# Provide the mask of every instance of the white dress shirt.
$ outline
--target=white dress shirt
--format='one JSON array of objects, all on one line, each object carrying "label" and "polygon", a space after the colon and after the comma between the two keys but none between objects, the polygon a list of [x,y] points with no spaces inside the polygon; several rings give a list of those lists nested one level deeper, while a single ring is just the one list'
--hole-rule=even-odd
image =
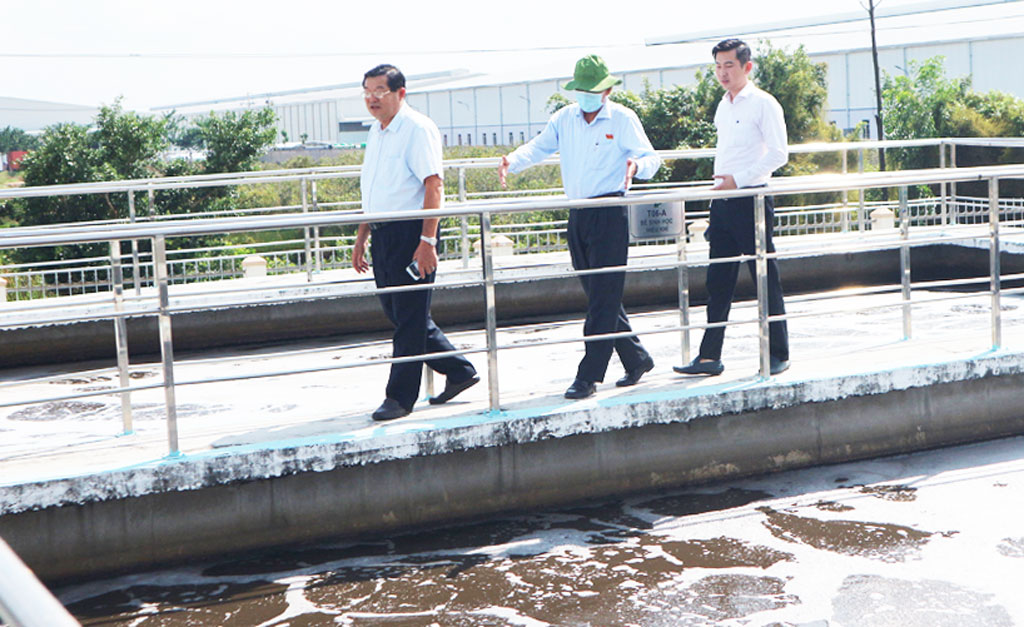
[{"label": "white dress shirt", "polygon": [[422,209],[425,192],[424,180],[432,175],[443,176],[441,135],[433,121],[404,103],[386,128],[382,129],[379,121],[375,120],[369,131],[360,180],[363,212],[370,213],[412,211]]},{"label": "white dress shirt", "polygon": [[606,101],[591,123],[587,123],[578,104],[566,106],[555,113],[541,133],[508,156],[510,173],[517,173],[543,160],[555,152],[559,152],[564,193],[571,199],[591,198],[625,190],[626,160],[632,157],[637,163],[636,178],[649,179],[656,173],[661,164],[661,159],[654,151],[635,112],[614,102]]},{"label": "white dress shirt", "polygon": [[717,108],[714,120],[717,131],[716,153],[713,172],[717,175],[732,175],[738,188],[749,187],[767,183],[773,172],[788,162],[787,136],[783,110],[775,98],[749,82],[730,102],[729,92],[725,93]]}]

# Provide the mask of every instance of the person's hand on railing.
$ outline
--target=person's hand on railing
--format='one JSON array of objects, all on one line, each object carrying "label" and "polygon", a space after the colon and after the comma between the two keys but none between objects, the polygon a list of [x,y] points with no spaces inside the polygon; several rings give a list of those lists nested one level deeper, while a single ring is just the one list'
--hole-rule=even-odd
[{"label": "person's hand on railing", "polygon": [[637,163],[631,158],[628,158],[626,164],[625,190],[628,190],[632,183],[633,178],[636,174],[638,167]]},{"label": "person's hand on railing", "polygon": [[509,168],[509,162],[507,156],[502,156],[501,163],[499,164],[498,171],[499,181],[502,189],[507,189],[507,175]]}]

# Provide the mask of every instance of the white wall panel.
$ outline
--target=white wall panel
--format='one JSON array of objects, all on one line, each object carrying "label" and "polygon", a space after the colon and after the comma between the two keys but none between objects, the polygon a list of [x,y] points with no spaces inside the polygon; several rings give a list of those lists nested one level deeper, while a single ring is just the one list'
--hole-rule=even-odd
[{"label": "white wall panel", "polygon": [[474,96],[472,89],[461,89],[452,91],[452,117],[454,126],[474,126],[475,121]]},{"label": "white wall panel", "polygon": [[848,100],[846,62],[846,55],[829,55],[812,58],[813,63],[827,63],[827,72],[826,76],[828,93],[826,108],[833,109],[848,108]]},{"label": "white wall panel", "polygon": [[696,68],[685,68],[683,69],[667,69],[662,71],[663,81],[663,86],[669,88],[679,85],[692,85],[696,84],[696,80],[695,76],[696,72]]},{"label": "white wall panel", "polygon": [[433,118],[430,110],[429,110],[427,94],[420,93],[406,94],[406,102],[415,110],[429,117]]},{"label": "white wall panel", "polygon": [[970,44],[965,42],[924,46],[911,46],[907,48],[907,59],[919,63],[936,56],[945,56],[944,64],[946,76],[951,78],[967,76],[971,73]]},{"label": "white wall panel", "polygon": [[475,89],[475,99],[477,115],[477,126],[482,127],[485,125],[496,125],[500,126],[502,122],[502,103],[500,99],[500,90],[496,87],[481,87]]},{"label": "white wall panel", "polygon": [[512,85],[501,86],[501,92],[502,114],[504,125],[507,127],[511,125],[522,125],[526,123],[528,118],[528,110],[527,91],[525,83]]},{"label": "white wall panel", "polygon": [[644,71],[642,72],[636,72],[621,74],[620,77],[623,78],[623,84],[615,89],[630,91],[638,94],[644,91],[645,80],[649,83],[652,89],[659,89],[661,86],[661,77],[659,71]]},{"label": "white wall panel", "polygon": [[452,125],[450,97],[448,91],[442,92],[432,92],[427,94],[431,119],[440,127],[449,127]]},{"label": "white wall panel", "polygon": [[547,102],[551,95],[555,93],[561,93],[572,101],[573,99],[572,94],[559,89],[559,85],[569,80],[567,79],[555,81],[541,81],[529,84],[530,114],[530,126],[536,130],[540,130],[547,121],[550,115],[547,111]]},{"label": "white wall panel", "polygon": [[1020,98],[1024,98],[1024,71],[1019,67],[1021,52],[1024,48],[1024,36],[1011,39],[973,42],[971,50],[971,56],[973,63],[973,89],[984,92],[996,90],[1012,94]]}]

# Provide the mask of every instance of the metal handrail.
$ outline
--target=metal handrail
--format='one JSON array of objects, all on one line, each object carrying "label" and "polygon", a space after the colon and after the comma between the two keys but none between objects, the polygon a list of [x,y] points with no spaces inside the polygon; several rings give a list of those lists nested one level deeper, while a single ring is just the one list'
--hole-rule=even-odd
[{"label": "metal handrail", "polygon": [[[456,351],[452,354],[487,352],[491,410],[500,409],[496,363],[498,351],[513,348],[497,342],[494,286],[502,279],[496,276],[490,244],[492,214],[658,202],[692,202],[754,195],[759,236],[756,254],[736,258],[756,261],[758,282],[758,323],[761,347],[760,376],[768,378],[768,323],[786,316],[767,316],[765,287],[766,261],[782,255],[765,251],[764,196],[840,191],[881,187],[900,187],[900,238],[887,244],[900,246],[905,336],[910,336],[909,249],[915,244],[908,239],[907,186],[926,183],[945,184],[968,181],[989,181],[991,187],[1001,178],[1024,178],[1024,164],[968,168],[837,175],[817,175],[773,180],[769,186],[752,190],[714,190],[708,187],[640,192],[623,197],[568,201],[565,197],[469,201],[450,205],[443,209],[374,215],[373,220],[384,221],[451,216],[479,216],[482,236],[483,277],[459,283],[485,286],[487,348]],[[168,294],[166,238],[232,232],[304,228],[313,229],[329,225],[353,224],[367,220],[367,216],[350,212],[331,211],[223,218],[209,218],[138,224],[93,225],[57,225],[45,233],[35,229],[10,229],[0,232],[0,248],[62,245],[111,241],[112,258],[120,258],[119,240],[152,239],[157,291],[156,305],[125,312],[119,303],[116,312],[97,315],[121,323],[126,316],[147,313],[157,315],[162,353],[170,454],[178,456],[176,419],[174,361],[171,339],[171,315],[183,310],[171,305]],[[751,323],[747,321],[732,323],[692,324],[687,321],[688,302],[681,298],[682,324],[648,333],[682,332],[686,339],[690,330]],[[998,248],[998,196],[990,193],[989,238],[996,252]],[[579,276],[601,272],[644,271],[650,268],[620,267],[563,273],[559,276]],[[662,267],[676,267],[683,277],[689,264],[685,257],[685,243],[681,240],[679,259]],[[134,387],[122,384],[118,389],[105,392],[127,395],[133,390],[155,388],[158,384]],[[445,286],[440,285],[364,290],[368,294]],[[994,262],[991,295],[998,301],[998,266]],[[422,360],[424,356],[374,360],[378,363]],[[998,314],[993,315],[993,343],[998,346]],[[366,364],[357,362],[322,368],[327,369],[355,367]],[[616,338],[631,334],[612,333],[587,339]],[[126,432],[130,424],[130,404],[125,405]],[[126,347],[119,338],[118,355],[126,354]],[[124,302],[115,284],[115,303]],[[688,356],[688,338],[683,343],[684,361]],[[204,383],[209,381],[189,381],[182,384]],[[729,261],[716,258],[709,263]]]},{"label": "metal handrail", "polygon": [[[259,183],[355,177],[359,175],[361,165],[347,165],[292,169],[285,169],[192,175],[169,177],[25,187],[0,191],[0,199],[125,192],[173,189],[185,187],[209,187]],[[898,140],[872,140],[849,142],[820,142],[793,144],[788,147],[790,153],[847,152],[853,150],[889,149],[917,147],[969,146],[1006,147],[1024,147],[1024,137],[1018,138],[933,138]],[[656,152],[665,160],[710,158],[715,156],[715,148],[696,148],[697,149],[661,150]],[[479,157],[481,158],[450,159],[443,162],[445,169],[496,167],[501,157]],[[544,160],[543,164],[553,165],[560,163],[557,155]]]},{"label": "metal handrail", "polygon": [[12,627],[68,627],[81,625],[36,577],[33,573],[5,542],[0,537],[0,621]]},{"label": "metal handrail", "polygon": [[[19,227],[0,230],[0,248],[66,245],[116,240],[146,239],[156,236],[172,237],[300,228],[330,225],[352,225],[368,221],[365,214],[348,211],[330,211],[315,213],[293,213],[258,216],[173,220],[155,224],[54,225],[49,231],[26,233]],[[1024,178],[1024,165],[1002,165],[952,169],[934,169],[848,174],[822,174],[772,179],[768,186],[758,189],[759,195],[785,195],[859,190],[872,188],[962,182],[982,181],[992,178]],[[712,190],[709,186],[677,190],[646,192],[619,198],[572,200],[565,197],[466,201],[452,204],[440,209],[397,212],[374,216],[375,222],[440,217],[477,215],[482,212],[497,213],[600,207],[626,204],[703,201],[751,196],[751,190]]]}]

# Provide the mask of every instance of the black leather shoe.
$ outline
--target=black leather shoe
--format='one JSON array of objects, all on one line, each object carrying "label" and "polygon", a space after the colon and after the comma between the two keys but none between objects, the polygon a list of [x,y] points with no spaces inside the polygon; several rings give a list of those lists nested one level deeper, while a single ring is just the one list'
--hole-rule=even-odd
[{"label": "black leather shoe", "polygon": [[781,360],[773,356],[770,356],[770,374],[775,375],[779,374],[787,370],[790,366],[790,362],[787,360]]},{"label": "black leather shoe", "polygon": [[569,388],[565,392],[564,397],[568,399],[583,399],[593,395],[596,391],[596,383],[583,380],[577,378]]},{"label": "black leather shoe", "polygon": [[640,364],[637,368],[626,372],[625,376],[616,381],[615,386],[622,387],[632,386],[638,383],[642,376],[654,368],[654,361],[649,355],[646,360]]},{"label": "black leather shoe", "polygon": [[428,400],[429,404],[436,405],[445,403],[470,387],[476,384],[480,381],[479,375],[475,374],[462,382],[455,383],[450,380],[450,378],[446,380],[446,384],[444,389],[439,395],[432,397]]},{"label": "black leather shoe", "polygon": [[698,356],[688,364],[684,366],[673,366],[674,371],[681,374],[717,376],[721,374],[724,370],[724,366],[721,360],[701,361],[701,357]]},{"label": "black leather shoe", "polygon": [[411,413],[410,410],[403,408],[398,401],[387,397],[382,404],[372,415],[372,419],[376,421],[384,421],[391,420],[403,417]]}]

